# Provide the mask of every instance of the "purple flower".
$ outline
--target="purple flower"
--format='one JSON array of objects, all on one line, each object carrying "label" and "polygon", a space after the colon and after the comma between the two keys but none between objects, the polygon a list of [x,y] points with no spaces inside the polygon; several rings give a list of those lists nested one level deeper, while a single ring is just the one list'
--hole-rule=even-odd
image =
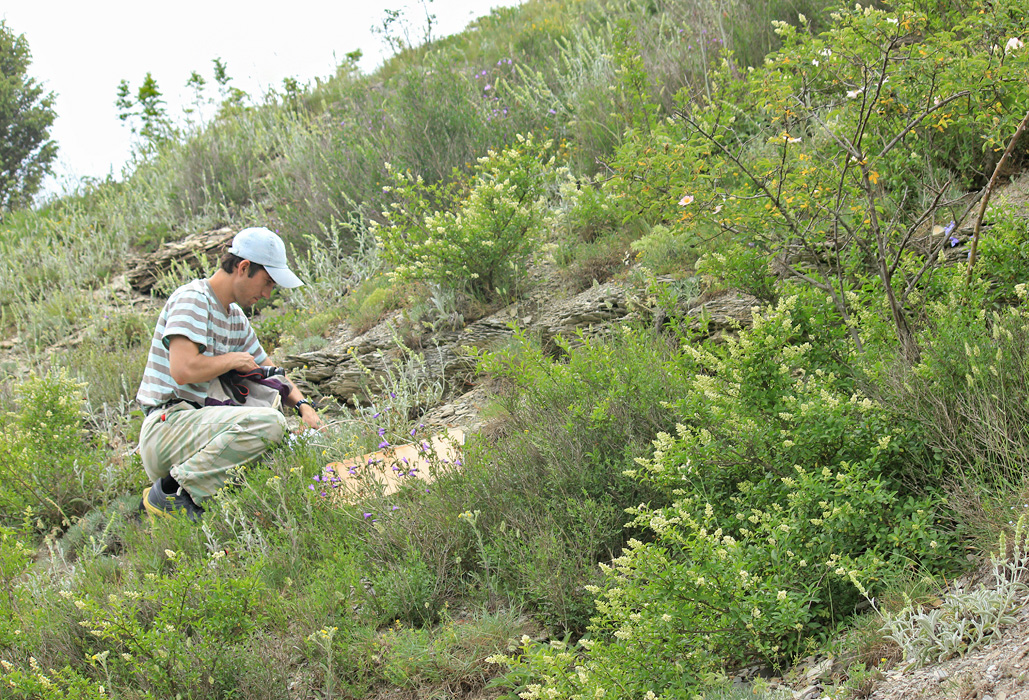
[{"label": "purple flower", "polygon": [[396,394],[393,392],[390,393],[391,398],[396,399]]},{"label": "purple flower", "polygon": [[405,465],[410,463],[407,457],[402,457],[401,460]]},{"label": "purple flower", "polygon": [[551,108],[548,111],[550,115],[555,115],[557,114],[556,110]]},{"label": "purple flower", "polygon": [[373,418],[376,419],[381,415],[381,412],[375,412],[377,413],[373,414]]},{"label": "purple flower", "polygon": [[415,436],[416,432],[416,429],[412,429],[410,432],[411,437],[412,436]]},{"label": "purple flower", "polygon": [[949,239],[951,247],[954,247],[960,243],[960,241],[957,237],[951,236]]},{"label": "purple flower", "polygon": [[384,449],[389,447],[390,446],[388,442],[388,441],[383,441],[378,444],[379,449]]},{"label": "purple flower", "polygon": [[313,485],[308,485],[308,488],[313,491],[315,490],[315,486],[312,484]]},{"label": "purple flower", "polygon": [[321,497],[326,497],[327,495],[327,493],[323,491],[320,493]]},{"label": "purple flower", "polygon": [[371,513],[363,513],[363,518],[366,519],[370,518],[373,514]]},{"label": "purple flower", "polygon": [[312,478],[315,482],[320,481],[320,477],[318,475],[314,475]]},{"label": "purple flower", "polygon": [[400,507],[395,505],[393,507],[392,505],[391,511],[395,511],[399,509]]},{"label": "purple flower", "polygon": [[483,89],[485,90],[483,91],[487,91],[491,90],[492,86],[490,84],[486,84]]},{"label": "purple flower", "polygon": [[385,428],[384,427],[380,427],[378,430],[378,435],[381,437],[383,437],[385,432]]},{"label": "purple flower", "polygon": [[956,227],[956,222],[953,220],[951,220],[944,230],[944,235],[950,235]]}]

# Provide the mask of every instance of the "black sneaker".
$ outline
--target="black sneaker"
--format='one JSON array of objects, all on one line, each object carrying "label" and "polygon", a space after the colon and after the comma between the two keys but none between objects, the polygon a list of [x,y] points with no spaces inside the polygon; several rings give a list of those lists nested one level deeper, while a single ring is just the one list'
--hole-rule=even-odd
[{"label": "black sneaker", "polygon": [[142,498],[142,505],[146,512],[152,516],[163,517],[170,517],[179,512],[184,512],[189,519],[194,522],[199,521],[204,512],[203,508],[195,504],[187,492],[181,487],[173,494],[165,494],[161,486],[161,480],[157,479],[152,486],[145,489]]}]

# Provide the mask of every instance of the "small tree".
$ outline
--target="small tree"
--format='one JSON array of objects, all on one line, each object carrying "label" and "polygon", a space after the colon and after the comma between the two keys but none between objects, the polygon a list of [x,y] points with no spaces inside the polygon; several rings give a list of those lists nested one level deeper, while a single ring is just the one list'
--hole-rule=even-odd
[{"label": "small tree", "polygon": [[56,117],[53,107],[55,99],[53,92],[45,92],[43,87],[26,73],[32,58],[25,36],[16,34],[0,19],[0,211],[6,211],[29,204],[32,197],[39,189],[43,178],[50,173],[57,154],[57,144],[50,139],[50,129]]},{"label": "small tree", "polygon": [[[120,121],[130,123],[133,134],[138,134],[143,140],[144,149],[151,148],[171,138],[176,133],[167,112],[165,100],[157,82],[150,72],[147,72],[141,84],[133,96],[128,80],[122,80],[118,86],[116,104]],[[132,120],[139,119],[139,126]]]},{"label": "small tree", "polygon": [[871,308],[886,312],[902,356],[913,365],[920,355],[914,326],[934,271],[948,258],[947,251],[963,242],[963,226],[1025,110],[1029,58],[1020,39],[1029,29],[1018,0],[976,4],[979,10],[958,15],[939,2],[928,10],[906,0],[889,12],[858,6],[833,12],[828,30],[815,35],[801,15],[799,27],[775,22],[784,47],[740,79],[732,78],[731,56],[716,77],[711,102],[690,101],[686,92],[670,126],[662,125],[652,136],[625,143],[618,158],[622,187],[637,197],[649,217],[675,221],[680,232],[703,244],[705,237],[722,236],[720,249],[703,261],[708,270],[767,279],[769,272],[820,289],[848,328],[857,350],[864,347],[862,317]]}]

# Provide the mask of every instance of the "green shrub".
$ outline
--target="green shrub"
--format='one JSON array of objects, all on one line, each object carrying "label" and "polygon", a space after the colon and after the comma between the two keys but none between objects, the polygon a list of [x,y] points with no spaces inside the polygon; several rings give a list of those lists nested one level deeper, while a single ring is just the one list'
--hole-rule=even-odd
[{"label": "green shrub", "polygon": [[136,590],[125,590],[102,597],[68,595],[82,614],[82,627],[88,631],[87,660],[109,684],[140,687],[158,696],[172,697],[187,690],[192,697],[217,697],[236,685],[235,645],[245,643],[260,621],[262,589],[257,579],[245,572],[225,571],[231,564],[224,560],[224,550],[197,562],[171,550],[166,551],[168,573],[141,577]]},{"label": "green shrub", "polygon": [[83,514],[101,500],[100,465],[103,455],[99,441],[85,437],[83,427],[84,407],[83,386],[72,381],[63,370],[30,378],[17,387],[18,408],[1,419],[3,429],[0,435],[0,515],[6,523],[20,522],[26,516],[42,529],[70,525],[72,519]]},{"label": "green shrub", "polygon": [[606,585],[594,588],[597,609],[579,657],[565,649],[534,653],[514,666],[535,674],[542,684],[536,696],[572,697],[604,689],[610,697],[637,697],[650,688],[677,695],[702,684],[709,675],[757,657],[777,664],[807,652],[810,644],[824,640],[838,621],[851,613],[862,596],[871,595],[917,560],[930,568],[949,564],[953,540],[938,527],[939,498],[911,493],[905,485],[909,465],[923,450],[915,434],[886,410],[854,391],[843,367],[813,347],[830,345],[834,336],[792,296],[719,351],[686,348],[698,364],[684,399],[676,403],[680,421],[674,433],[659,434],[651,457],[638,459],[634,474],[674,500],[667,508],[645,503],[629,510],[637,517],[629,524],[646,532],[646,541],[633,539],[605,569]]},{"label": "green shrub", "polygon": [[634,241],[631,245],[632,250],[636,252],[636,259],[638,263],[652,270],[657,274],[666,274],[692,270],[697,257],[692,242],[674,234],[665,226],[659,224],[653,227],[649,233]]},{"label": "green shrub", "polygon": [[378,673],[393,687],[422,692],[428,687],[449,688],[482,688],[492,675],[492,670],[485,661],[487,657],[506,647],[510,640],[532,631],[529,623],[514,611],[499,611],[495,613],[484,612],[455,618],[447,615],[440,625],[432,628],[412,628],[399,623],[393,624],[374,640],[374,651],[383,661]]},{"label": "green shrub", "polygon": [[[798,280],[821,291],[843,322],[852,324],[851,338],[860,350],[864,342],[855,320],[864,302],[885,308],[904,360],[917,363],[919,351],[913,329],[919,310],[916,303],[942,257],[946,235],[923,236],[926,229],[964,216],[963,193],[954,180],[977,180],[980,164],[1007,143],[1023,113],[1027,52],[993,50],[1028,30],[1017,2],[957,14],[945,2],[929,7],[903,2],[888,12],[871,6],[836,10],[826,31],[816,35],[800,17],[798,25],[775,22],[784,47],[738,79],[729,60],[720,71],[709,104],[697,104],[683,91],[675,118],[627,137],[615,159],[618,191],[635,202],[647,220],[669,222],[675,233],[696,244],[716,235],[734,244],[720,252],[730,269],[738,256],[740,273],[763,298],[770,298],[768,264],[776,277]],[[990,76],[983,81],[968,83],[967,75]]]},{"label": "green shrub", "polygon": [[513,297],[526,277],[526,264],[544,234],[544,214],[548,183],[555,178],[554,159],[547,156],[552,142],[538,144],[531,135],[512,146],[478,159],[465,195],[455,186],[439,188],[426,184],[420,175],[392,171],[391,191],[398,199],[386,213],[387,225],[374,227],[385,257],[395,267],[390,274],[396,280],[426,280],[469,291],[481,298]]}]

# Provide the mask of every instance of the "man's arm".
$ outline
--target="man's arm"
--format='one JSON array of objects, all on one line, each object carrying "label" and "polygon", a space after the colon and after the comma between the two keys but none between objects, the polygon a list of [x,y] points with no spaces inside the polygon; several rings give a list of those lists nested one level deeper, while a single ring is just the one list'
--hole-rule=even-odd
[{"label": "man's arm", "polygon": [[250,354],[245,352],[235,352],[214,356],[203,355],[196,344],[184,336],[174,335],[169,338],[169,369],[172,379],[179,384],[200,384],[205,383],[233,369],[244,371],[256,369],[258,365]]},{"label": "man's arm", "polygon": [[[305,404],[300,407],[300,416],[303,421],[309,428],[317,430],[321,429],[322,425],[320,418],[314,408],[309,404]],[[295,407],[299,401],[303,400],[303,395],[297,387],[290,381],[291,390],[286,399],[287,404],[292,407]],[[266,366],[274,366],[270,359],[266,359],[261,365]]]}]

